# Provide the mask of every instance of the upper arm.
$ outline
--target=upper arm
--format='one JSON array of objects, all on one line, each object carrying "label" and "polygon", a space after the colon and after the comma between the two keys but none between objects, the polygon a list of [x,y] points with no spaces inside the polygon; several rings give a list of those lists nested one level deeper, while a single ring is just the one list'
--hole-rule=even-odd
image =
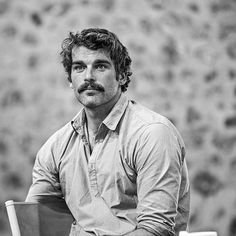
[{"label": "upper arm", "polygon": [[62,194],[59,179],[56,162],[55,163],[56,147],[56,141],[53,135],[42,147],[37,154],[35,162],[33,169],[33,182],[29,190],[26,200],[27,201],[47,202],[48,201],[55,200],[55,198],[61,198]]},{"label": "upper arm", "polygon": [[170,128],[162,124],[156,124],[154,125],[149,125],[140,137],[135,156],[136,160],[137,181],[138,203],[138,221],[140,226],[153,229],[156,232],[162,233],[162,230],[173,231],[177,209],[179,189],[181,180],[181,172],[183,156],[182,148],[176,135]]}]

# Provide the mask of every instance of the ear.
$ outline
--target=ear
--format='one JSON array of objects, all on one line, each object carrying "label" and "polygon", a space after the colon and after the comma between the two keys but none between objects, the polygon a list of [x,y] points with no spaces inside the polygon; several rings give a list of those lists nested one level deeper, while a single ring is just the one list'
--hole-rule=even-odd
[{"label": "ear", "polygon": [[119,83],[120,85],[124,85],[126,83],[127,79],[126,75],[123,73],[124,74],[120,74],[119,77]]}]

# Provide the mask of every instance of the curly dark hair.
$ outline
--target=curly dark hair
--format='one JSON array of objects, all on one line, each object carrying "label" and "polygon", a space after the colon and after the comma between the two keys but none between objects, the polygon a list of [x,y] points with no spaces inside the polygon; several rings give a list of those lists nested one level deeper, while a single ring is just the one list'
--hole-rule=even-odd
[{"label": "curly dark hair", "polygon": [[89,49],[94,50],[102,49],[109,53],[110,57],[114,64],[117,75],[122,75],[120,76],[126,77],[126,83],[121,86],[122,93],[126,91],[130,81],[129,77],[133,74],[130,69],[131,59],[126,48],[119,40],[117,36],[113,33],[105,29],[95,28],[88,28],[76,33],[70,32],[68,38],[64,39],[61,46],[62,50],[60,54],[62,57],[62,63],[66,72],[68,76],[67,79],[71,82],[72,53],[72,49],[75,47],[83,46]]}]

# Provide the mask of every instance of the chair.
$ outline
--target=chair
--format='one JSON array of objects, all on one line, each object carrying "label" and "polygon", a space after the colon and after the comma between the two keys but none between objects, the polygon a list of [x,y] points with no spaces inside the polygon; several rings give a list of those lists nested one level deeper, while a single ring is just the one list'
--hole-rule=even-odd
[{"label": "chair", "polygon": [[49,204],[34,203],[28,202],[15,202],[12,200],[8,200],[10,201],[5,202],[6,207],[10,226],[12,232],[12,236],[64,236],[69,235],[72,223],[74,219],[73,218],[69,211],[65,211],[63,208],[59,209],[55,207],[53,203]]}]

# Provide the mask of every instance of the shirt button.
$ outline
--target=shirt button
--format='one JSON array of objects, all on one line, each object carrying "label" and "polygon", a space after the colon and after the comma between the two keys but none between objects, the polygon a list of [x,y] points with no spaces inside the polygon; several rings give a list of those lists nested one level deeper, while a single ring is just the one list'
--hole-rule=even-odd
[{"label": "shirt button", "polygon": [[71,224],[76,225],[76,221],[72,221],[74,222]]}]

